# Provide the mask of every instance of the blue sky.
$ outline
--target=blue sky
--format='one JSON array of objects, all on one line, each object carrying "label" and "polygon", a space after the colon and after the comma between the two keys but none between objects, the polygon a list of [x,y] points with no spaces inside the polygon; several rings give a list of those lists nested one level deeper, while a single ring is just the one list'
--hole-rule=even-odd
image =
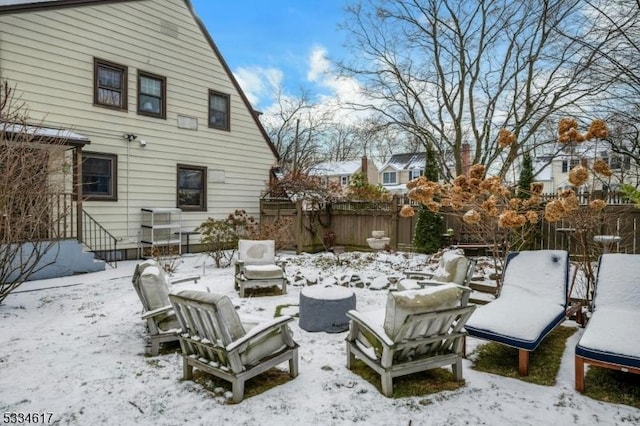
[{"label": "blue sky", "polygon": [[327,67],[326,58],[343,55],[344,33],[336,30],[345,17],[344,8],[348,0],[272,0],[266,1],[244,0],[191,0],[197,14],[201,18],[233,72],[255,107],[259,109],[267,107],[270,103],[269,92],[265,85],[266,80],[280,81],[286,92],[294,95],[299,93],[299,87],[305,87],[316,95],[331,95],[337,88],[319,74]]}]

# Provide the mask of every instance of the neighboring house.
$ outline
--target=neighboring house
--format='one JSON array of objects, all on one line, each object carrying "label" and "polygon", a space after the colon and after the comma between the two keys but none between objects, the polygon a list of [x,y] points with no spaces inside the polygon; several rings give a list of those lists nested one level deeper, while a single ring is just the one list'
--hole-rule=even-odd
[{"label": "neighboring house", "polygon": [[[74,178],[83,185],[74,185],[70,179],[67,186],[79,196],[75,212],[79,232],[86,232],[79,217],[85,210],[117,240],[117,258],[136,258],[141,237],[142,208],[181,208],[181,229],[191,231],[208,218],[223,218],[237,209],[245,209],[249,215],[259,216],[259,196],[268,183],[270,170],[278,161],[277,153],[221,54],[188,0],[92,0],[26,1],[0,0],[0,74],[12,84],[30,109],[30,119],[50,129],[61,129],[66,134],[72,131],[76,158],[82,158]],[[77,235],[78,239],[87,242],[88,236]]]},{"label": "neighboring house", "polygon": [[533,167],[535,175],[534,181],[543,184],[543,188],[542,193],[547,194],[555,193],[554,178],[552,172],[552,164],[553,159],[546,157],[541,157],[533,159]]},{"label": "neighboring house", "polygon": [[[594,163],[594,155],[593,146],[586,143],[578,146],[573,154],[565,153],[557,154],[546,168],[536,179],[542,181],[545,185],[543,192],[548,193],[554,193],[560,190],[573,187],[569,181],[569,173],[571,169],[580,164],[586,167],[591,171]],[[599,150],[595,159],[604,161],[609,167],[612,173],[610,178],[598,176],[594,179],[591,172],[591,179],[579,189],[600,191],[601,190],[617,190],[621,183],[628,183],[638,175],[638,170],[632,165],[630,157],[627,157],[604,150]]]},{"label": "neighboring house", "polygon": [[321,176],[327,182],[339,184],[344,187],[348,187],[353,175],[357,173],[366,173],[368,184],[376,185],[378,182],[378,170],[373,161],[364,156],[359,160],[328,162],[317,163],[308,170],[308,174],[312,176]]},{"label": "neighboring house", "polygon": [[407,192],[406,184],[411,180],[416,178],[424,174],[424,169],[426,161],[426,153],[415,153],[395,154],[380,168],[379,177],[379,182],[393,194],[402,194]]}]

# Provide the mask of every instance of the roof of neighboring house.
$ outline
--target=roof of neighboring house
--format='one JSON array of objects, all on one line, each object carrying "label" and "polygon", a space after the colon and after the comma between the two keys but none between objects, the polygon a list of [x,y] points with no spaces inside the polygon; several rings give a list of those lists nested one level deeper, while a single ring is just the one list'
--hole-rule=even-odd
[{"label": "roof of neighboring house", "polygon": [[311,167],[308,172],[311,175],[336,176],[334,175],[351,175],[359,170],[362,164],[360,160],[349,160],[351,161],[328,162],[319,163]]},{"label": "roof of neighboring house", "polygon": [[[197,16],[190,0],[183,0],[199,28],[233,84],[247,108],[260,132],[277,160],[280,161],[280,156],[275,146],[272,142],[258,118],[258,113],[254,110],[245,94],[209,33],[201,19]],[[67,7],[113,3],[128,1],[145,1],[143,0],[0,0],[0,15],[6,14]]]},{"label": "roof of neighboring house", "polygon": [[423,153],[412,153],[396,154],[392,155],[390,159],[386,162],[380,170],[383,170],[388,167],[392,167],[396,170],[403,170],[424,169],[425,163],[426,153],[422,152]]}]

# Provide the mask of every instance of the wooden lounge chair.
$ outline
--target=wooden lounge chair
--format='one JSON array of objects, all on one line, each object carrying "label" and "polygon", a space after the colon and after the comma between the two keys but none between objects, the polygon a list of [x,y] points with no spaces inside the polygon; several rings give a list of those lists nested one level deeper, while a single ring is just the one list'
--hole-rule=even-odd
[{"label": "wooden lounge chair", "polygon": [[404,272],[406,277],[399,281],[397,286],[398,290],[413,290],[428,286],[440,285],[446,283],[453,283],[467,287],[471,280],[475,271],[476,261],[454,251],[446,251],[443,254],[435,271],[415,271],[409,270]]},{"label": "wooden lounge chair", "polygon": [[245,289],[247,288],[280,286],[283,294],[286,293],[286,285],[287,281],[284,268],[282,262],[276,262],[275,255],[275,241],[271,240],[239,240],[238,247],[238,257],[235,263],[235,287],[239,291],[240,297],[245,297]]},{"label": "wooden lounge chair", "polygon": [[508,255],[503,273],[502,291],[499,297],[486,305],[479,307],[467,323],[466,328],[469,335],[507,345],[519,349],[519,373],[522,377],[529,374],[529,353],[535,350],[546,336],[566,319],[569,263],[568,252],[561,250],[536,250],[530,251],[513,252]]},{"label": "wooden lounge chair", "polygon": [[353,309],[346,314],[351,320],[349,333],[346,340],[347,352],[347,368],[351,368],[356,357],[363,361],[381,376],[382,393],[389,398],[393,392],[393,378],[431,369],[451,365],[455,380],[462,380],[463,343],[465,334],[464,325],[474,310],[476,306],[464,306],[465,295],[470,289],[453,284],[445,284],[435,287],[427,287],[423,289],[389,292],[386,309],[372,312],[359,312]]},{"label": "wooden lounge chair", "polygon": [[580,392],[584,392],[584,363],[611,369],[640,374],[640,309],[640,255],[612,253],[602,255],[599,262],[592,315],[581,338],[575,348],[575,389]]},{"label": "wooden lounge chair", "polygon": [[242,322],[230,300],[227,296],[204,292],[185,290],[169,296],[182,330],[179,336],[183,360],[183,376],[185,380],[192,379],[193,367],[232,383],[233,401],[237,403],[243,399],[245,381],[262,373],[288,360],[290,375],[295,378],[298,374],[298,346],[293,340],[291,331],[287,323],[293,319],[289,316],[282,316],[249,329]]},{"label": "wooden lounge chair", "polygon": [[152,356],[158,355],[161,344],[178,340],[177,333],[181,329],[175,316],[168,297],[172,285],[183,282],[192,281],[197,282],[200,276],[193,276],[171,281],[159,264],[153,258],[137,264],[131,281],[143,306],[142,319],[146,321],[149,336],[150,344],[146,349],[146,353]]}]

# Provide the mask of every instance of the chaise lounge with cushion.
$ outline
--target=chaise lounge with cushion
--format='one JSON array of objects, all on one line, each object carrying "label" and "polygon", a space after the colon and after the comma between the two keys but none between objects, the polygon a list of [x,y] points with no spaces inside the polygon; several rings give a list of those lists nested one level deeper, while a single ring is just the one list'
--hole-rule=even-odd
[{"label": "chaise lounge with cushion", "polygon": [[611,253],[600,256],[597,276],[593,308],[593,312],[584,332],[575,348],[575,389],[580,392],[584,392],[584,363],[620,371],[640,374],[640,294],[640,255],[630,254]]},{"label": "chaise lounge with cushion", "polygon": [[502,289],[499,297],[486,305],[479,307],[467,323],[466,328],[468,335],[499,343],[518,349],[519,353],[519,375],[526,376],[529,372],[529,353],[535,350],[547,335],[566,319],[569,264],[568,252],[561,250],[537,250],[514,252],[508,254],[502,278]]}]

